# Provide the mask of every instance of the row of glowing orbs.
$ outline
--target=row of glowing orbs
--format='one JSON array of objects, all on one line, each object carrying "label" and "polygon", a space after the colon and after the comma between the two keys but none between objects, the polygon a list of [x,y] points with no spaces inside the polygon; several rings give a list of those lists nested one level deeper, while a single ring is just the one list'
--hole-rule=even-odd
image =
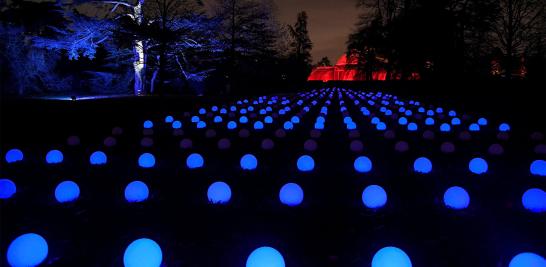
[{"label": "row of glowing orbs", "polygon": [[[48,245],[46,240],[40,235],[33,233],[27,233],[17,237],[10,243],[7,253],[7,260],[9,265],[13,267],[30,267],[37,266],[46,260],[48,253]],[[123,263],[125,267],[161,267],[163,260],[163,253],[159,244],[153,240],[148,238],[140,238],[130,243],[125,250],[123,257]],[[375,253],[371,262],[371,267],[411,267],[412,263],[409,256],[401,249],[393,246],[388,246],[382,248]],[[285,261],[283,256],[277,249],[267,246],[263,246],[252,251],[247,258],[246,267],[285,267]],[[507,267],[546,267],[546,260],[538,254],[530,252],[522,252],[513,257]]]}]

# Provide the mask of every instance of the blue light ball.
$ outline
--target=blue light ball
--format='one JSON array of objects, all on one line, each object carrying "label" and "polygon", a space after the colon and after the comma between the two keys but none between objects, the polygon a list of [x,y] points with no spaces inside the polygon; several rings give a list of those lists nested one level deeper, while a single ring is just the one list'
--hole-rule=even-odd
[{"label": "blue light ball", "polygon": [[402,250],[396,247],[388,246],[390,247],[385,247],[379,250],[373,257],[371,267],[412,267],[411,261],[408,255]]},{"label": "blue light ball", "polygon": [[228,121],[227,128],[231,130],[237,128],[237,123],[234,121],[230,121],[229,123]]},{"label": "blue light ball", "polygon": [[164,123],[172,123],[174,120],[173,116],[169,116],[171,115],[167,116],[166,116],[164,121],[166,122]]},{"label": "blue light ball", "polygon": [[253,155],[251,154],[247,154],[243,156],[242,157],[240,160],[240,165],[243,170],[253,170],[257,168],[258,162],[257,158]]},{"label": "blue light ball", "polygon": [[297,161],[297,167],[300,171],[304,172],[308,172],[313,170],[315,165],[314,159],[310,156],[308,155],[304,155],[300,157],[299,157]]},{"label": "blue light ball", "polygon": [[512,258],[510,262],[508,267],[546,267],[546,259],[545,259],[541,256],[537,254],[529,252],[525,252],[519,254]]},{"label": "blue light ball", "polygon": [[0,179],[0,199],[8,199],[12,197],[16,192],[16,186],[14,182],[9,179]]},{"label": "blue light ball", "polygon": [[430,173],[432,170],[432,163],[428,158],[424,157],[420,157],[414,161],[414,171],[418,173],[425,173],[423,174]]},{"label": "blue light ball", "polygon": [[469,169],[472,173],[477,174],[482,174],[486,173],[488,169],[488,165],[486,161],[484,159],[480,158],[473,158],[469,163]]},{"label": "blue light ball", "polygon": [[264,127],[264,126],[263,122],[259,121],[256,121],[254,124],[254,129],[259,130],[263,129]]},{"label": "blue light ball", "polygon": [[49,164],[58,164],[63,162],[63,154],[61,151],[57,150],[50,150],[46,155],[46,162]]},{"label": "blue light ball", "polygon": [[403,117],[400,117],[398,120],[398,124],[402,125],[406,125],[408,122],[407,118]]},{"label": "blue light ball", "polygon": [[201,129],[206,128],[206,122],[203,121],[199,121],[196,126],[196,128]]},{"label": "blue light ball", "polygon": [[204,159],[200,154],[196,153],[192,153],[187,157],[186,162],[187,167],[190,169],[200,168],[204,166]]},{"label": "blue light ball", "polygon": [[207,194],[208,199],[211,204],[225,204],[229,202],[231,198],[232,193],[230,188],[229,185],[223,182],[214,182],[214,183],[210,185],[208,189]]},{"label": "blue light ball", "polygon": [[123,261],[125,267],[160,267],[162,262],[162,252],[160,246],[154,241],[150,239],[145,238],[141,238],[132,242],[126,249],[124,254]]},{"label": "blue light ball", "polygon": [[271,116],[267,116],[264,118],[264,122],[268,124],[271,124],[273,122],[273,118]]},{"label": "blue light ball", "polygon": [[469,127],[469,131],[475,132],[480,130],[480,126],[478,124],[474,123],[472,123]]},{"label": "blue light ball", "polygon": [[386,204],[387,200],[387,194],[385,190],[380,186],[376,185],[370,185],[363,190],[362,195],[362,201],[366,207],[370,208],[371,209],[375,209],[383,207]]},{"label": "blue light ball", "polygon": [[89,160],[91,165],[103,165],[107,163],[107,156],[104,152],[100,151],[96,151],[92,153]]},{"label": "blue light ball", "polygon": [[153,122],[149,120],[147,120],[143,123],[143,127],[146,129],[150,129],[153,128]]},{"label": "blue light ball", "polygon": [[251,253],[247,259],[246,263],[246,267],[285,267],[284,259],[280,252],[275,249],[271,247],[265,247],[265,246],[256,249]]},{"label": "blue light ball", "polygon": [[448,188],[444,194],[444,204],[449,208],[458,210],[467,208],[469,206],[470,200],[469,194],[467,192],[464,188],[457,186],[456,186]]},{"label": "blue light ball", "polygon": [[130,203],[144,202],[147,198],[148,200],[149,190],[147,186],[144,182],[138,181],[133,181],[126,186],[125,191],[125,199]]},{"label": "blue light ball", "polygon": [[533,175],[542,176],[546,176],[546,161],[544,160],[536,160],[532,162],[530,166],[530,173]]},{"label": "blue light ball", "polygon": [[14,148],[16,149],[10,149],[5,155],[5,161],[8,163],[14,163],[20,161],[22,161],[24,157],[23,153],[21,150]]},{"label": "blue light ball", "polygon": [[488,120],[485,118],[482,118],[478,119],[478,124],[481,126],[486,126],[488,124]]},{"label": "blue light ball", "polygon": [[368,157],[364,156],[361,156],[354,160],[354,169],[358,172],[362,173],[366,173],[372,170],[372,162]]},{"label": "blue light ball", "polygon": [[172,124],[172,128],[174,129],[178,129],[182,128],[182,123],[179,121],[174,121]]},{"label": "blue light ball", "polygon": [[380,131],[386,130],[386,128],[387,128],[385,123],[384,122],[380,122],[376,125],[376,129]]},{"label": "blue light ball", "polygon": [[71,202],[77,200],[80,194],[80,190],[78,185],[75,182],[71,181],[64,181],[60,183],[56,186],[55,193],[55,197],[58,203],[64,203]]},{"label": "blue light ball", "polygon": [[143,168],[151,168],[155,166],[155,158],[153,154],[149,153],[144,153],[139,157],[138,162],[139,166]]},{"label": "blue light ball", "polygon": [[28,233],[20,236],[15,239],[11,243],[8,248],[7,255],[7,259],[10,266],[15,267],[22,267],[37,266],[43,262],[46,258],[48,254],[48,245],[45,239],[41,236],[37,234],[33,233]]},{"label": "blue light ball", "polygon": [[459,125],[461,124],[461,120],[460,119],[455,117],[456,118],[452,118],[451,123],[453,125]]},{"label": "blue light ball", "polygon": [[416,131],[418,128],[417,124],[412,122],[413,123],[409,123],[407,127],[408,130],[411,131]]},{"label": "blue light ball", "polygon": [[248,118],[246,116],[242,116],[239,118],[239,122],[243,124],[246,123],[248,123]]},{"label": "blue light ball", "polygon": [[428,118],[425,120],[425,124],[428,125],[433,125],[435,124],[435,120],[432,118]]},{"label": "blue light ball", "polygon": [[283,124],[283,128],[286,130],[290,130],[293,129],[293,123],[289,121],[287,121]]},{"label": "blue light ball", "polygon": [[445,123],[443,123],[442,125],[441,123],[440,130],[442,132],[449,132],[451,130],[451,126],[449,124]]},{"label": "blue light ball", "polygon": [[279,198],[281,202],[282,203],[288,206],[297,206],[301,204],[303,200],[304,196],[304,193],[302,189],[298,184],[292,183],[286,183],[281,189],[279,193]]},{"label": "blue light ball", "polygon": [[546,211],[546,192],[540,189],[536,188],[531,188],[524,193],[522,197],[522,203],[525,209],[535,213],[538,213]]},{"label": "blue light ball", "polygon": [[222,117],[220,116],[215,116],[213,120],[215,124],[216,123],[219,123],[223,121]]},{"label": "blue light ball", "polygon": [[499,125],[498,130],[501,132],[507,132],[511,130],[509,129],[511,129],[509,124],[505,123],[503,123]]}]

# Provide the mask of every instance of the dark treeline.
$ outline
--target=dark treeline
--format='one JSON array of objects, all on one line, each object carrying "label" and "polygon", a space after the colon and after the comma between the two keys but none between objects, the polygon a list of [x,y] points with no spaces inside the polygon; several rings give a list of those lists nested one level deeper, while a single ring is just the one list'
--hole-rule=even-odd
[{"label": "dark treeline", "polygon": [[546,34],[546,1],[540,0],[359,0],[359,7],[363,10],[355,29],[348,39],[348,54],[352,53],[360,58],[360,70],[370,77],[372,72],[379,71],[386,72],[386,79],[469,79],[520,79],[543,80],[545,76]]},{"label": "dark treeline", "polygon": [[120,0],[108,1],[78,0],[47,2],[12,0],[0,7],[0,82],[3,94],[21,95],[68,94],[74,95],[93,94],[231,94],[255,93],[257,84],[261,85],[261,89],[303,85],[310,70],[312,45],[307,32],[307,16],[304,11],[297,16],[293,25],[283,25],[276,20],[274,1],[250,0],[212,0],[209,7],[199,0]]}]

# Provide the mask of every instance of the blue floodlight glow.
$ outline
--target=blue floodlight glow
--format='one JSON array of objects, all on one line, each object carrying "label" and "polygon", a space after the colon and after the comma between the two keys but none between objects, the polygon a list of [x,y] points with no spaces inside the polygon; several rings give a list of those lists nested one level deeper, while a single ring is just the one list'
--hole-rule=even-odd
[{"label": "blue floodlight glow", "polygon": [[9,179],[0,179],[0,199],[8,199],[12,197],[16,192],[16,186],[14,182]]},{"label": "blue floodlight glow", "polygon": [[171,115],[167,116],[166,116],[164,121],[166,122],[164,123],[172,123],[174,120],[173,116],[169,116]]},{"label": "blue floodlight glow", "polygon": [[157,267],[161,266],[162,260],[162,252],[160,246],[154,241],[150,239],[145,238],[141,238],[132,242],[126,249],[124,253],[123,261],[125,267]]},{"label": "blue floodlight glow", "polygon": [[310,156],[308,155],[304,155],[300,157],[299,157],[297,161],[297,167],[300,171],[304,172],[308,172],[313,170],[315,165],[314,159]]},{"label": "blue floodlight glow", "polygon": [[426,125],[434,125],[435,123],[434,119],[429,117],[429,118],[426,119],[425,122]]},{"label": "blue floodlight glow", "polygon": [[396,247],[388,246],[390,247],[385,247],[376,252],[372,260],[371,267],[412,267],[411,261],[408,255],[402,250]]},{"label": "blue floodlight glow", "polygon": [[256,249],[251,253],[247,259],[246,263],[246,267],[285,267],[284,259],[280,252],[273,248],[264,246]]},{"label": "blue floodlight glow", "polygon": [[46,156],[46,162],[49,164],[58,164],[63,162],[63,154],[61,151],[57,150],[52,150],[48,152]]},{"label": "blue floodlight glow", "polygon": [[239,118],[239,122],[243,124],[246,123],[248,123],[248,118],[246,116],[242,116]]},{"label": "blue floodlight glow", "polygon": [[209,203],[214,204],[225,204],[229,202],[231,198],[232,193],[230,188],[229,185],[223,182],[215,182],[209,186],[207,193],[207,195]]},{"label": "blue floodlight glow", "polygon": [[283,124],[283,128],[286,130],[290,130],[293,129],[293,123],[289,121],[287,121]]},{"label": "blue floodlight glow", "polygon": [[204,159],[200,154],[196,153],[192,153],[187,157],[186,162],[187,167],[191,169],[200,168],[204,166]]},{"label": "blue floodlight glow", "polygon": [[48,254],[48,245],[45,239],[41,236],[37,234],[33,233],[28,233],[19,236],[11,242],[8,248],[7,253],[7,260],[9,265],[13,267],[22,267],[37,266],[43,262],[46,258]]},{"label": "blue floodlight glow", "polygon": [[64,181],[60,183],[56,186],[55,193],[55,197],[58,203],[64,203],[71,202],[77,200],[80,194],[80,190],[78,185],[75,182],[71,181]]},{"label": "blue floodlight glow", "polygon": [[302,189],[298,184],[292,183],[286,183],[281,189],[279,193],[279,198],[281,202],[282,203],[289,206],[297,206],[301,204],[303,200],[304,196],[304,193]]},{"label": "blue floodlight glow", "polygon": [[540,189],[536,188],[531,188],[524,193],[522,197],[522,203],[525,209],[526,209],[532,212],[538,213],[546,211],[546,192]]},{"label": "blue floodlight glow", "polygon": [[273,118],[271,116],[267,116],[264,118],[264,122],[268,124],[271,124],[273,122]]},{"label": "blue floodlight glow", "polygon": [[478,124],[474,123],[473,123],[469,126],[469,131],[474,131],[472,132],[478,131],[480,130],[480,126]]},{"label": "blue floodlight glow", "polygon": [[483,118],[478,119],[478,124],[482,126],[486,126],[488,124],[488,120],[487,119],[482,117]]},{"label": "blue floodlight glow", "polygon": [[229,123],[228,121],[227,128],[231,130],[237,128],[237,123],[234,121],[230,121]]},{"label": "blue floodlight glow", "polygon": [[5,159],[7,163],[12,163],[20,161],[22,161],[24,157],[23,153],[21,150],[14,148],[16,149],[10,149],[5,155]]},{"label": "blue floodlight glow", "polygon": [[149,190],[147,186],[144,182],[140,181],[133,181],[126,186],[125,191],[125,199],[130,203],[142,202],[146,200],[147,199],[149,194]]},{"label": "blue floodlight glow", "polygon": [[406,125],[408,122],[407,118],[403,117],[400,117],[398,120],[398,124],[402,125]]},{"label": "blue floodlight glow", "polygon": [[143,123],[143,127],[146,129],[150,129],[153,128],[153,122],[151,120],[147,120]]},{"label": "blue floodlight glow", "polygon": [[542,176],[546,176],[546,161],[544,160],[536,160],[532,162],[530,166],[530,173],[533,175]]},{"label": "blue floodlight glow", "polygon": [[424,157],[419,157],[421,158],[416,159],[414,163],[414,171],[418,173],[430,173],[432,170],[432,163],[428,158]]},{"label": "blue floodlight glow", "polygon": [[386,192],[381,186],[375,185],[370,185],[363,190],[362,195],[362,201],[366,207],[370,208],[371,209],[375,209],[383,207],[386,204],[387,200],[387,196]]},{"label": "blue floodlight glow", "polygon": [[453,125],[460,125],[461,123],[460,119],[455,117],[456,118],[452,118],[451,123]]},{"label": "blue floodlight glow", "polygon": [[264,127],[264,126],[263,122],[259,121],[256,121],[254,124],[254,129],[259,130],[263,129]]},{"label": "blue floodlight glow", "polygon": [[499,125],[498,130],[501,132],[507,132],[511,130],[509,129],[511,129],[509,124],[505,123],[503,123]]},{"label": "blue floodlight glow", "polygon": [[220,116],[215,116],[213,121],[215,122],[213,123],[219,123],[223,121],[222,117]]},{"label": "blue floodlight glow", "polygon": [[364,156],[359,156],[354,162],[354,169],[358,172],[362,173],[366,173],[372,170],[373,164],[372,166],[372,162],[368,157]]},{"label": "blue floodlight glow", "polygon": [[174,129],[178,129],[182,128],[182,124],[181,122],[177,120],[178,121],[174,121],[172,124],[172,128]]},{"label": "blue floodlight glow", "polygon": [[470,200],[469,194],[467,192],[464,188],[457,186],[453,186],[446,190],[444,194],[444,204],[449,208],[458,210],[467,208],[469,206]]},{"label": "blue floodlight glow", "polygon": [[537,254],[529,252],[525,252],[519,254],[512,258],[510,262],[508,267],[546,267],[546,259],[545,259],[541,256]]},{"label": "blue floodlight glow", "polygon": [[243,156],[242,156],[240,160],[240,165],[243,170],[253,170],[257,168],[258,162],[257,158],[253,155],[251,154],[247,154]]},{"label": "blue floodlight glow", "polygon": [[155,166],[155,158],[153,154],[149,153],[144,153],[142,154],[141,154],[138,160],[138,163],[140,167],[145,168],[151,168]]},{"label": "blue floodlight glow", "polygon": [[473,158],[469,163],[469,170],[473,173],[477,174],[481,174],[486,173],[488,169],[488,165],[486,161],[484,159],[480,158]]},{"label": "blue floodlight glow", "polygon": [[416,131],[418,128],[417,124],[412,122],[408,124],[407,129],[410,131]]},{"label": "blue floodlight glow", "polygon": [[100,151],[96,151],[92,153],[89,160],[91,165],[103,165],[107,163],[107,156],[104,152]]},{"label": "blue floodlight glow", "polygon": [[441,123],[440,130],[442,132],[449,132],[451,130],[451,126],[447,123],[443,123],[442,125]]}]

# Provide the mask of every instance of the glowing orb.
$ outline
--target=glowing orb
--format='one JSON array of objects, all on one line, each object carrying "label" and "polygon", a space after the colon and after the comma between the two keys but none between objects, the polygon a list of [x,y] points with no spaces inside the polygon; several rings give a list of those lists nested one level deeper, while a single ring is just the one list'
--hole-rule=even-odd
[{"label": "glowing orb", "polygon": [[50,150],[46,155],[46,162],[49,164],[58,164],[63,162],[63,154],[61,151],[57,150]]},{"label": "glowing orb", "polygon": [[256,249],[251,253],[247,259],[246,263],[246,267],[285,267],[284,257],[275,249],[271,247],[261,247]]},{"label": "glowing orb", "polygon": [[467,208],[470,202],[470,198],[468,193],[467,192],[464,188],[457,186],[456,186],[448,188],[444,194],[444,204],[449,208],[456,209],[458,210]]},{"label": "glowing orb", "polygon": [[167,116],[166,116],[164,121],[166,122],[164,123],[172,123],[174,120],[173,116],[169,116],[171,115]]},{"label": "glowing orb", "polygon": [[140,167],[145,168],[151,168],[155,166],[155,158],[153,154],[149,153],[144,153],[142,154],[141,154],[138,160],[138,163]]},{"label": "glowing orb", "polygon": [[143,123],[143,127],[146,129],[150,129],[153,128],[153,122],[149,120],[147,120]]},{"label": "glowing orb", "polygon": [[206,113],[206,109],[204,108],[200,108],[198,112],[200,113],[198,114],[202,114],[201,115]]},{"label": "glowing orb", "polygon": [[453,125],[460,125],[461,123],[460,119],[455,117],[456,118],[452,118],[451,123]]},{"label": "glowing orb", "polygon": [[293,123],[289,121],[287,121],[283,124],[283,128],[286,130],[290,130],[293,129]]},{"label": "glowing orb", "polygon": [[304,172],[308,172],[313,170],[315,165],[314,159],[310,156],[308,155],[304,155],[300,157],[299,157],[297,161],[297,167],[300,171]]},{"label": "glowing orb", "polygon": [[376,125],[376,129],[382,131],[387,129],[385,128],[387,128],[385,123],[384,122],[380,122]]},{"label": "glowing orb", "polygon": [[202,121],[199,121],[196,126],[199,130],[200,129],[206,128],[206,122]]},{"label": "glowing orb", "polygon": [[248,118],[246,116],[242,116],[239,118],[239,122],[243,124],[248,122]]},{"label": "glowing orb", "polygon": [[253,170],[257,168],[258,162],[257,158],[253,155],[251,154],[247,154],[243,156],[242,157],[240,160],[240,165],[243,170]]},{"label": "glowing orb", "polygon": [[364,173],[368,172],[372,170],[372,163],[370,159],[368,157],[364,156],[359,156],[354,162],[354,168],[357,172]]},{"label": "glowing orb", "polygon": [[416,131],[418,128],[417,124],[412,122],[413,123],[409,123],[407,127],[408,130],[411,131]]},{"label": "glowing orb", "polygon": [[482,126],[484,126],[488,124],[488,120],[485,118],[481,118],[478,120],[478,124]]},{"label": "glowing orb", "polygon": [[434,119],[429,117],[429,118],[426,119],[425,122],[426,125],[433,125],[435,124],[435,120]]},{"label": "glowing orb", "polygon": [[182,123],[179,121],[174,121],[172,124],[172,128],[174,129],[178,129],[182,128]]},{"label": "glowing orb", "polygon": [[203,167],[204,163],[204,159],[200,154],[196,153],[192,153],[187,157],[186,162],[187,167],[191,169],[199,168]]},{"label": "glowing orb", "polygon": [[231,130],[232,129],[238,128],[237,127],[237,123],[234,121],[230,121],[229,123],[228,121],[227,128]]},{"label": "glowing orb", "polygon": [[382,207],[386,204],[387,200],[387,196],[386,192],[381,186],[375,185],[370,185],[363,190],[362,195],[362,201],[366,207],[370,208],[371,209],[376,209]]},{"label": "glowing orb", "polygon": [[298,116],[294,116],[291,118],[291,122],[295,124],[298,124],[300,122],[300,118]]},{"label": "glowing orb", "polygon": [[254,129],[259,130],[263,129],[264,127],[264,126],[263,122],[259,121],[256,121],[254,124]]},{"label": "glowing orb", "polygon": [[376,252],[372,260],[371,267],[412,267],[411,261],[408,255],[402,250],[398,248],[394,247],[385,247]]},{"label": "glowing orb", "polygon": [[508,267],[546,267],[546,259],[545,259],[541,256],[537,254],[529,252],[525,252],[519,254],[512,258],[510,262]]},{"label": "glowing orb", "polygon": [[486,173],[488,169],[488,165],[486,161],[484,159],[480,158],[473,158],[469,163],[469,170],[473,173],[477,174],[481,174]]},{"label": "glowing orb", "polygon": [[22,151],[18,149],[10,149],[5,155],[5,159],[7,163],[12,163],[16,162],[21,161],[23,160],[24,156]]},{"label": "glowing orb", "polygon": [[133,181],[126,186],[125,191],[125,198],[129,203],[133,203],[145,201],[148,197],[149,194],[149,190],[147,186],[144,182],[138,181]]},{"label": "glowing orb", "polygon": [[402,125],[406,125],[408,122],[407,118],[403,117],[400,117],[398,120],[398,124]]},{"label": "glowing orb", "polygon": [[126,248],[123,259],[125,267],[157,267],[161,266],[162,260],[162,252],[160,247],[155,241],[146,238],[142,238],[134,241]]},{"label": "glowing orb", "polygon": [[480,130],[480,126],[478,124],[474,123],[473,123],[469,126],[469,131],[474,131],[472,132],[478,131]]},{"label": "glowing orb", "polygon": [[530,166],[530,173],[533,175],[542,176],[546,176],[546,161],[544,160],[536,160],[532,162]]},{"label": "glowing orb", "polygon": [[303,200],[304,196],[304,193],[302,189],[298,184],[292,183],[286,183],[281,189],[279,193],[279,198],[281,202],[282,203],[289,206],[296,206],[301,204]]},{"label": "glowing orb", "polygon": [[537,213],[546,211],[546,192],[540,189],[536,188],[533,188],[528,190],[523,194],[522,199],[522,203],[525,208],[526,209],[530,211],[535,212]]},{"label": "glowing orb", "polygon": [[92,153],[89,160],[91,165],[102,165],[107,163],[107,156],[104,152],[100,151],[96,151]]},{"label": "glowing orb", "polygon": [[75,182],[71,181],[64,181],[60,183],[56,186],[55,193],[55,197],[58,202],[61,203],[71,202],[76,200],[79,196],[80,195],[80,191],[79,187]]},{"label": "glowing orb", "polygon": [[223,121],[222,117],[220,116],[215,116],[213,120],[215,124],[216,123],[219,123]]},{"label": "glowing orb", "polygon": [[449,132],[451,130],[451,126],[449,124],[445,123],[443,123],[442,125],[441,123],[440,130],[440,131],[445,132]]},{"label": "glowing orb", "polygon": [[8,199],[12,197],[16,192],[16,186],[14,182],[9,179],[0,179],[0,199]]},{"label": "glowing orb", "polygon": [[10,266],[15,267],[22,267],[37,266],[43,262],[46,258],[48,254],[48,245],[45,239],[41,236],[37,234],[32,233],[29,233],[21,235],[11,242],[8,248],[7,255],[7,259]]},{"label": "glowing orb", "polygon": [[430,173],[432,170],[432,163],[428,158],[424,157],[420,157],[414,161],[414,171],[418,173]]},{"label": "glowing orb", "polygon": [[268,124],[271,124],[273,122],[273,118],[271,116],[267,116],[264,118],[264,122]]},{"label": "glowing orb", "polygon": [[503,123],[499,125],[498,130],[501,132],[507,132],[511,130],[509,129],[511,129],[509,124],[505,123]]},{"label": "glowing orb", "polygon": [[192,116],[191,118],[191,122],[192,122],[196,123],[200,121],[200,118],[197,116]]},{"label": "glowing orb", "polygon": [[228,203],[231,198],[232,193],[230,188],[229,185],[223,182],[215,182],[209,186],[207,193],[207,196],[210,203],[215,204],[223,204]]}]

